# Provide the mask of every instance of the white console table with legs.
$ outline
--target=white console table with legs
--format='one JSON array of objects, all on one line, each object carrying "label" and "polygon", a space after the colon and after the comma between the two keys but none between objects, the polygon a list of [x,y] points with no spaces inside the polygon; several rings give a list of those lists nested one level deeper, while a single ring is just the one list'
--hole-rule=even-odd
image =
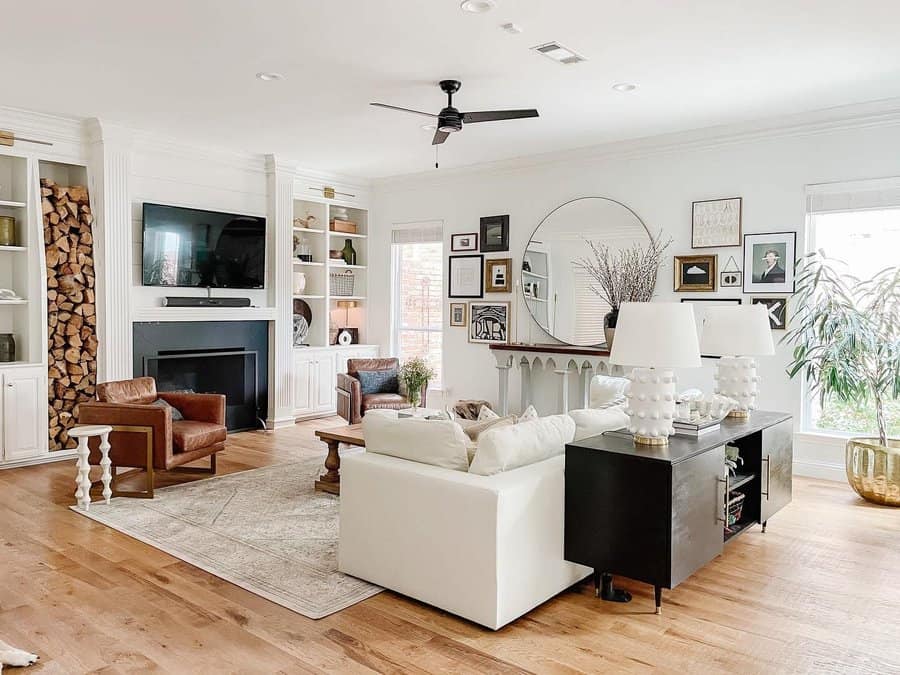
[{"label": "white console table with legs", "polygon": [[[533,402],[532,389],[532,373],[537,370],[553,371],[558,377],[558,411],[566,414],[572,407],[585,408],[589,406],[591,378],[596,374],[623,375],[622,367],[609,365],[609,351],[604,347],[577,347],[558,344],[506,344],[490,346],[498,371],[498,390],[499,414],[508,415],[509,401],[509,374],[514,367],[518,369],[521,379],[521,409],[523,410]],[[569,386],[571,377],[580,377],[580,399],[575,406],[570,405]]]}]

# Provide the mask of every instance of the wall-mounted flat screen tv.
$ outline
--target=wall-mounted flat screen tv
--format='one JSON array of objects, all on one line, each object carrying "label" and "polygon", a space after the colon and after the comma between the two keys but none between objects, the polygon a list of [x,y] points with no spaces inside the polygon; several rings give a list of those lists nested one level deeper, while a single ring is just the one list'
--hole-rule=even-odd
[{"label": "wall-mounted flat screen tv", "polygon": [[149,286],[252,289],[265,287],[266,218],[261,217],[145,203],[143,209],[143,285]]}]

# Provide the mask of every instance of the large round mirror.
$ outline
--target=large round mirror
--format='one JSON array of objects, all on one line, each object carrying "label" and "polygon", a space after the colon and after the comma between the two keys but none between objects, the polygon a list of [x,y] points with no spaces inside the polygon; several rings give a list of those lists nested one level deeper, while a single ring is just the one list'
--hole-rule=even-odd
[{"label": "large round mirror", "polygon": [[536,228],[524,252],[521,275],[521,285],[524,301],[534,319],[547,334],[564,343],[577,346],[593,346],[605,343],[603,319],[610,310],[609,304],[595,292],[597,281],[583,268],[581,261],[593,259],[592,243],[596,249],[606,246],[615,259],[618,251],[648,244],[651,240],[650,232],[638,215],[619,201],[601,197],[585,197],[566,202],[550,212]]}]

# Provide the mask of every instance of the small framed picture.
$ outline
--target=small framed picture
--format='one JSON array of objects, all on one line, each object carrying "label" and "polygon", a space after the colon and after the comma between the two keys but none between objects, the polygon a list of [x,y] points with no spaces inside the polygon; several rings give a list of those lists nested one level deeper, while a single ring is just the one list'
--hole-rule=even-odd
[{"label": "small framed picture", "polygon": [[740,271],[724,271],[720,273],[720,287],[724,288],[741,287],[743,282],[743,273]]},{"label": "small framed picture", "polygon": [[485,291],[489,293],[509,293],[511,290],[511,281],[512,259],[508,258],[502,259],[487,259],[485,265]]},{"label": "small framed picture", "polygon": [[450,303],[450,325],[453,326],[466,327],[467,306],[466,303]]},{"label": "small framed picture", "polygon": [[737,246],[741,246],[742,212],[742,197],[699,201],[692,202],[692,248],[707,248]]},{"label": "small framed picture", "polygon": [[748,293],[794,293],[795,286],[796,232],[777,232],[779,233],[749,234],[744,236],[744,267],[743,292]]},{"label": "small framed picture", "polygon": [[510,302],[469,302],[469,330],[468,339],[470,343],[501,344],[508,343],[509,339],[508,329],[509,325]]},{"label": "small framed picture", "polygon": [[717,255],[693,255],[691,256],[674,256],[675,291],[682,292],[715,291],[717,278]]},{"label": "small framed picture", "polygon": [[455,252],[478,251],[478,233],[465,233],[461,234],[451,234],[451,251]]},{"label": "small framed picture", "polygon": [[449,256],[448,261],[449,293],[448,298],[483,298],[483,255],[465,255],[463,256]]},{"label": "small framed picture", "polygon": [[766,306],[771,330],[786,330],[788,317],[787,316],[787,309],[788,297],[769,297],[761,298],[758,297],[750,299],[752,304],[761,304]]},{"label": "small framed picture", "polygon": [[522,286],[524,298],[533,299],[540,298],[540,281],[524,281]]},{"label": "small framed picture", "polygon": [[480,220],[480,251],[484,253],[493,252],[504,252],[509,250],[509,215],[500,215],[498,216],[482,217]]}]

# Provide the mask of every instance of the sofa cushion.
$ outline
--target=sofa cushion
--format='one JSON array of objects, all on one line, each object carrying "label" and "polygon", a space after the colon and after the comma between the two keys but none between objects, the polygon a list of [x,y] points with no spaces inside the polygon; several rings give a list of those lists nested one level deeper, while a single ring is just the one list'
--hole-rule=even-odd
[{"label": "sofa cushion", "polygon": [[408,418],[398,419],[396,411],[376,410],[365,415],[362,422],[367,452],[391,456],[454,470],[466,471],[468,467],[467,446],[470,440],[458,424],[451,420],[428,420],[421,418]]},{"label": "sofa cushion", "polygon": [[390,369],[368,370],[359,370],[356,375],[361,384],[361,391],[363,395],[370,394],[379,394],[383,393],[398,394],[399,392],[398,370],[395,368]]},{"label": "sofa cushion", "polygon": [[523,422],[535,420],[539,418],[537,411],[533,405],[529,405],[522,413],[519,417],[519,422]]},{"label": "sofa cushion", "polygon": [[513,414],[503,417],[499,417],[489,418],[482,421],[469,422],[468,424],[461,425],[467,436],[473,441],[477,441],[480,435],[489,429],[505,426],[510,426],[516,423],[516,418]]},{"label": "sofa cushion", "polygon": [[489,407],[486,405],[482,405],[480,409],[477,417],[477,421],[495,420],[501,417]]},{"label": "sofa cushion", "polygon": [[207,447],[226,440],[226,427],[218,424],[188,420],[182,420],[172,422],[172,439],[174,452],[188,452]]},{"label": "sofa cushion", "polygon": [[159,398],[149,405],[151,405],[165,409],[167,408],[171,410],[171,418],[173,422],[183,420],[184,418],[181,412],[177,408],[173,406],[163,399]]},{"label": "sofa cushion", "polygon": [[589,408],[600,409],[616,405],[620,405],[625,402],[625,389],[628,383],[627,378],[602,375],[595,375],[591,380],[590,385]]},{"label": "sofa cushion", "polygon": [[565,444],[572,441],[576,428],[575,422],[567,415],[555,415],[513,425],[488,430],[480,435],[475,456],[469,468],[470,474],[491,475],[538,462],[563,453],[565,449]]},{"label": "sofa cushion", "polygon": [[602,432],[620,429],[628,425],[628,417],[624,411],[624,406],[620,405],[599,409],[590,408],[571,411],[567,414],[574,420],[576,427],[574,440],[579,440],[604,433]]}]

